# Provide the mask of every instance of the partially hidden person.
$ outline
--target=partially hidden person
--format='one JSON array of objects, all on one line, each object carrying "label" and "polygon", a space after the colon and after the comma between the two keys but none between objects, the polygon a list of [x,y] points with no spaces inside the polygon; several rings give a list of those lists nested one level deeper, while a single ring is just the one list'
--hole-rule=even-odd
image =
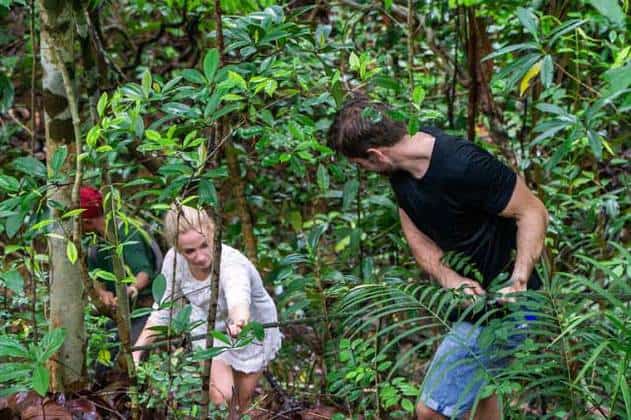
[{"label": "partially hidden person", "polygon": [[[210,302],[210,276],[212,264],[214,224],[205,210],[173,205],[165,216],[164,231],[166,239],[171,247],[164,258],[162,269],[167,285],[162,302],[171,302],[183,296],[192,306],[190,322],[204,321],[191,332],[196,336],[207,333],[207,318]],[[243,254],[228,245],[221,244],[218,302],[215,330],[225,331],[235,338],[248,322],[270,323],[277,322],[277,310],[274,302],[264,287],[257,269]],[[212,359],[210,398],[215,405],[230,404],[233,399],[233,389],[238,390],[237,397],[239,411],[244,412],[249,405],[257,383],[265,368],[275,357],[281,346],[281,335],[278,328],[267,328],[262,342],[256,341],[244,347],[227,350]],[[143,346],[155,341],[154,333],[150,328],[168,324],[170,309],[165,308],[153,311],[135,346]],[[133,353],[135,363],[140,363],[144,351],[138,350]],[[193,343],[196,348],[203,348],[207,342],[204,338]],[[213,346],[226,346],[215,339]]]}]

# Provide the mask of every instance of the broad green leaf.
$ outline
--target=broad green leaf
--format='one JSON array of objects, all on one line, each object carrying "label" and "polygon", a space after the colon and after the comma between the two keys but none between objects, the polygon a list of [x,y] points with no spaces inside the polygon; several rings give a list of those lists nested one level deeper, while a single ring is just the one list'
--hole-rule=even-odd
[{"label": "broad green leaf", "polygon": [[46,176],[46,168],[44,164],[40,161],[31,156],[24,157],[20,157],[14,160],[12,164],[15,169],[25,174],[42,178]]},{"label": "broad green leaf", "polygon": [[320,164],[318,167],[317,172],[317,182],[319,187],[321,191],[325,192],[328,190],[330,183],[330,179],[329,174],[327,170],[324,166],[325,165]]},{"label": "broad green leaf", "polygon": [[343,211],[347,211],[352,203],[353,203],[356,197],[359,187],[359,183],[355,178],[346,182],[344,186],[343,193],[343,203],[342,207]]},{"label": "broad green leaf", "polygon": [[68,155],[68,151],[66,146],[62,146],[57,148],[53,154],[51,161],[50,166],[52,170],[53,174],[57,174],[60,170],[64,163]]},{"label": "broad green leaf", "polygon": [[152,82],[152,78],[151,73],[147,70],[143,73],[142,80],[142,89],[144,96],[144,97],[148,98],[151,91]]},{"label": "broad green leaf", "polygon": [[0,276],[4,282],[7,288],[17,293],[22,293],[24,285],[24,280],[21,274],[16,270],[11,270],[0,274]]},{"label": "broad green leaf", "polygon": [[105,111],[108,101],[108,97],[107,92],[103,92],[99,99],[99,100],[97,104],[97,110],[98,116],[102,118],[104,115]]},{"label": "broad green leaf", "polygon": [[7,76],[4,72],[0,71],[0,115],[6,112],[12,107],[14,99],[14,89],[12,81]]},{"label": "broad green leaf", "polygon": [[30,356],[27,348],[18,341],[12,337],[5,335],[0,336],[0,357],[5,357],[7,356],[12,357],[29,358]]},{"label": "broad green leaf", "polygon": [[39,395],[44,396],[47,394],[49,385],[49,372],[43,364],[36,364],[34,369],[31,383],[32,387]]},{"label": "broad green leaf", "polygon": [[199,199],[202,204],[207,205],[216,206],[218,202],[218,198],[216,189],[212,180],[205,178],[201,178],[199,185]]},{"label": "broad green leaf", "polygon": [[529,86],[529,82],[535,77],[539,74],[542,65],[542,61],[538,61],[529,69],[523,77],[520,83],[520,95],[523,95]]},{"label": "broad green leaf", "polygon": [[530,9],[519,7],[517,10],[517,16],[520,21],[525,29],[532,35],[537,39],[537,25],[538,25],[536,17]]},{"label": "broad green leaf", "polygon": [[159,132],[155,131],[156,130],[147,129],[144,133],[146,137],[150,140],[155,142],[159,142],[161,140],[161,136]]},{"label": "broad green leaf", "polygon": [[154,301],[159,303],[163,300],[167,285],[165,276],[162,274],[158,274],[154,279],[152,283],[152,294]]},{"label": "broad green leaf", "polygon": [[616,25],[622,25],[625,19],[625,15],[620,5],[618,0],[588,0],[589,3],[595,8],[604,16]]},{"label": "broad green leaf", "polygon": [[351,70],[355,70],[359,69],[360,65],[359,57],[353,52],[352,51],[349,57],[349,63]]},{"label": "broad green leaf", "polygon": [[4,190],[8,192],[18,192],[20,188],[20,187],[19,183],[17,179],[11,176],[7,175],[0,175],[0,189]]},{"label": "broad green leaf", "polygon": [[549,88],[552,84],[554,72],[553,65],[552,57],[550,55],[546,55],[543,60],[541,71],[541,80],[542,84],[545,88]]},{"label": "broad green leaf", "polygon": [[88,146],[93,147],[95,146],[98,140],[101,133],[101,128],[98,126],[93,126],[89,131],[86,137],[86,142]]},{"label": "broad green leaf", "polygon": [[420,106],[424,99],[426,94],[425,89],[421,86],[420,85],[415,87],[413,92],[412,97],[414,104],[418,105]]},{"label": "broad green leaf", "polygon": [[213,81],[219,62],[219,53],[217,49],[210,49],[206,54],[204,58],[203,65],[204,74],[206,78],[209,82]]},{"label": "broad green leaf", "polygon": [[188,81],[193,83],[205,85],[208,82],[202,73],[195,69],[186,69],[182,71],[182,75],[184,79]]},{"label": "broad green leaf", "polygon": [[78,256],[77,249],[73,241],[68,241],[67,244],[66,253],[69,261],[73,264],[77,261]]},{"label": "broad green leaf", "polygon": [[38,362],[45,363],[62,345],[65,339],[66,335],[66,330],[63,328],[56,328],[46,334],[42,339],[40,345],[42,352]]}]

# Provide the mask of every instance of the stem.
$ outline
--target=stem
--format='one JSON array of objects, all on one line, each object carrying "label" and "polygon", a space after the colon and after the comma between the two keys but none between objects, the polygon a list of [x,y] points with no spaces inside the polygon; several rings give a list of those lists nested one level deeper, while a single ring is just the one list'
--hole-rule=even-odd
[{"label": "stem", "polygon": [[37,54],[38,49],[37,44],[37,36],[35,32],[35,1],[31,0],[30,6],[31,10],[30,23],[30,29],[32,53],[31,83],[31,152],[35,154],[36,148],[36,129],[35,125],[36,121],[35,116],[35,109],[36,111],[35,101],[36,68]]}]

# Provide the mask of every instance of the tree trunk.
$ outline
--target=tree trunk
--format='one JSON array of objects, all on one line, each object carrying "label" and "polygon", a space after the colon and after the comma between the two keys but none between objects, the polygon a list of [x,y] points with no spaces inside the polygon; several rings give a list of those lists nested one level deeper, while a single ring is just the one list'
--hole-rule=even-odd
[{"label": "tree trunk", "polygon": [[[58,221],[50,231],[61,236],[65,239],[49,237],[50,263],[50,328],[64,327],[67,332],[66,340],[51,364],[51,386],[54,391],[70,391],[82,388],[86,381],[85,351],[86,339],[84,320],[85,293],[82,284],[80,260],[72,264],[68,259],[66,250],[73,230],[72,219],[60,220],[64,209],[73,209],[72,194],[72,182],[69,177],[65,183],[49,185],[49,205],[52,217]],[[60,173],[70,173],[77,154],[74,131],[69,102],[64,83],[61,67],[66,65],[71,68],[74,61],[73,52],[74,19],[71,3],[63,1],[57,2],[40,1],[41,29],[41,62],[43,70],[43,80],[42,84],[44,104],[47,159],[50,173],[52,157],[60,147],[67,147],[68,155]]]},{"label": "tree trunk", "polygon": [[225,152],[226,160],[229,169],[231,182],[234,182],[234,192],[237,206],[237,210],[241,223],[241,230],[247,256],[255,265],[257,260],[257,245],[253,230],[253,224],[248,204],[246,199],[245,188],[245,179],[241,177],[241,172],[236,148],[229,142],[226,143]]}]

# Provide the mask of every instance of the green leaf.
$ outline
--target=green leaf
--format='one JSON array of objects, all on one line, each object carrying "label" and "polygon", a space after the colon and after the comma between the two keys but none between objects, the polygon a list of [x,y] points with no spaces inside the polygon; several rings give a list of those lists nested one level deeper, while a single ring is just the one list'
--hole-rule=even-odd
[{"label": "green leaf", "polygon": [[145,97],[148,98],[151,91],[152,79],[151,73],[147,70],[143,73],[142,80],[142,90]]},{"label": "green leaf", "polygon": [[482,61],[485,61],[510,52],[517,51],[538,50],[539,46],[535,43],[521,43],[519,44],[509,45],[499,49],[488,55],[483,58]]},{"label": "green leaf", "polygon": [[11,81],[4,72],[0,72],[0,114],[7,112],[11,108],[13,104],[14,96],[14,89],[13,85]]},{"label": "green leaf", "polygon": [[33,372],[32,381],[31,385],[34,390],[41,396],[45,396],[48,391],[49,381],[49,372],[43,364],[37,364]]},{"label": "green leaf", "polygon": [[63,328],[56,328],[47,333],[41,340],[40,345],[42,352],[40,358],[37,362],[44,363],[62,346],[66,337],[66,330]]},{"label": "green leaf", "polygon": [[182,71],[182,75],[184,79],[190,82],[204,85],[208,82],[207,81],[203,74],[197,70],[195,69],[186,69]]},{"label": "green leaf", "polygon": [[587,134],[590,146],[595,157],[600,161],[602,158],[602,149],[603,147],[601,137],[597,133],[592,130],[587,130]]},{"label": "green leaf", "polygon": [[517,10],[517,16],[524,28],[532,35],[537,39],[537,17],[533,14],[531,10],[520,7]]},{"label": "green leaf", "polygon": [[25,174],[34,176],[42,178],[46,176],[46,167],[42,162],[35,158],[31,156],[25,157],[20,157],[14,160],[12,164],[15,169]]},{"label": "green leaf", "polygon": [[78,255],[77,249],[73,241],[68,241],[67,244],[66,253],[68,258],[71,263],[72,264],[73,264],[77,261]]},{"label": "green leaf", "polygon": [[154,142],[158,142],[161,140],[161,136],[159,132],[155,131],[156,130],[147,129],[144,133],[147,138],[148,139]]},{"label": "green leaf", "polygon": [[0,274],[0,276],[3,280],[7,288],[17,293],[22,293],[24,285],[24,280],[21,274],[16,270],[12,270],[7,272]]},{"label": "green leaf", "polygon": [[4,190],[8,192],[18,192],[20,187],[17,179],[11,176],[5,175],[0,175],[0,189]]},{"label": "green leaf", "polygon": [[154,279],[152,283],[152,294],[154,301],[158,303],[162,302],[166,290],[167,280],[163,274],[158,274]]},{"label": "green leaf", "polygon": [[424,88],[420,85],[415,87],[412,96],[413,101],[415,104],[420,106],[423,101],[425,97],[426,92]]},{"label": "green leaf", "polygon": [[100,97],[98,102],[97,105],[97,111],[98,115],[102,118],[105,112],[106,107],[108,102],[108,97],[107,92],[104,92]]},{"label": "green leaf", "polygon": [[210,180],[206,178],[201,178],[199,186],[199,197],[201,204],[207,204],[212,206],[216,206],[218,202],[217,192],[215,188],[214,183]]},{"label": "green leaf", "polygon": [[353,203],[356,197],[359,187],[359,182],[355,179],[349,181],[344,185],[343,194],[343,203],[342,207],[343,211],[347,211],[352,203]]},{"label": "green leaf", "polygon": [[553,74],[554,74],[552,57],[550,55],[546,55],[543,60],[541,71],[540,75],[542,84],[545,88],[549,88],[551,86],[553,79]]},{"label": "green leaf", "polygon": [[351,70],[355,70],[359,69],[360,65],[360,61],[358,56],[353,52],[352,51],[349,57],[349,63]]},{"label": "green leaf", "polygon": [[5,356],[14,357],[29,358],[30,356],[29,352],[22,344],[12,337],[4,335],[5,336],[0,336],[0,357],[7,357]]},{"label": "green leaf", "polygon": [[402,399],[401,401],[401,405],[404,410],[409,413],[414,413],[415,409],[414,404],[408,399]]},{"label": "green leaf", "polygon": [[625,19],[625,15],[617,0],[587,0],[591,5],[598,10],[598,12],[604,16],[616,25],[622,25]]},{"label": "green leaf", "polygon": [[219,53],[217,49],[210,49],[206,54],[203,61],[203,66],[204,74],[206,78],[209,82],[213,81],[219,62]]},{"label": "green leaf", "polygon": [[317,172],[317,182],[319,187],[321,191],[325,192],[329,189],[330,183],[330,179],[329,174],[327,170],[324,166],[325,165],[320,164],[318,167]]},{"label": "green leaf", "polygon": [[96,146],[96,144],[98,140],[101,133],[101,128],[98,126],[93,126],[89,131],[86,137],[86,142],[88,146],[92,147]]},{"label": "green leaf", "polygon": [[68,151],[66,146],[62,146],[57,148],[53,154],[50,165],[52,170],[53,174],[57,174],[60,170],[64,163],[68,155]]}]

